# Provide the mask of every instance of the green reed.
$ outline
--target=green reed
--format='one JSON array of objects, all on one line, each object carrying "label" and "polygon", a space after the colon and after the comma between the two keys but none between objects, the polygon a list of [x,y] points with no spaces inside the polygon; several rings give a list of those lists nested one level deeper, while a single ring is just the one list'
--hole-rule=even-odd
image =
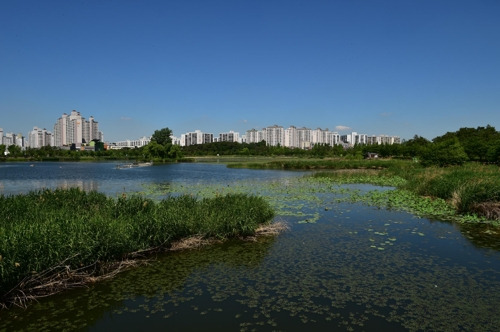
[{"label": "green reed", "polygon": [[271,169],[285,169],[302,170],[343,169],[383,169],[407,163],[405,161],[393,160],[361,160],[341,158],[324,159],[291,158],[293,159],[288,159],[260,162],[236,163],[227,165],[228,167],[237,168]]},{"label": "green reed", "polygon": [[101,263],[118,261],[128,257],[130,253],[157,247],[168,248],[172,242],[189,236],[196,235],[206,238],[215,237],[220,239],[253,234],[259,225],[270,222],[274,215],[273,210],[264,199],[252,195],[236,194],[200,199],[190,196],[169,197],[158,202],[144,197],[123,195],[116,199],[97,192],[86,192],[76,189],[43,190],[14,196],[0,196],[0,209],[2,213],[0,224],[0,297],[17,285],[22,279],[37,274],[63,262],[72,269]]},{"label": "green reed", "polygon": [[322,172],[314,175],[316,178],[323,177],[338,183],[367,183],[385,186],[391,186],[410,191],[420,196],[444,200],[460,214],[469,214],[473,216],[486,217],[491,220],[500,220],[500,168],[496,165],[485,165],[478,163],[468,163],[461,166],[443,167],[424,167],[419,163],[407,160],[389,159],[367,160],[360,160],[343,158],[327,159],[297,159],[269,161],[257,163],[237,164],[230,165],[230,167],[243,167],[265,169],[281,169],[318,170]]}]

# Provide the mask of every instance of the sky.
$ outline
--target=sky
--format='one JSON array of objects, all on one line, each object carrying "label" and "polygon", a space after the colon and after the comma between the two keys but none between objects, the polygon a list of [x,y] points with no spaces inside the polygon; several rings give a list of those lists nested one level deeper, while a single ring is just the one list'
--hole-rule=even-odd
[{"label": "sky", "polygon": [[4,131],[27,134],[35,126],[52,131],[56,121],[62,114],[77,110],[86,118],[94,116],[106,141],[112,142],[152,135],[155,130],[167,127],[177,136],[196,129],[215,134],[232,130],[240,132],[275,125],[329,129],[344,134],[352,131],[370,135],[395,135],[407,140],[417,135],[430,139],[461,128],[491,125],[500,131],[500,0],[330,0],[326,1],[266,0],[171,0],[167,1],[91,0],[54,1],[4,0],[0,2],[0,126]]}]

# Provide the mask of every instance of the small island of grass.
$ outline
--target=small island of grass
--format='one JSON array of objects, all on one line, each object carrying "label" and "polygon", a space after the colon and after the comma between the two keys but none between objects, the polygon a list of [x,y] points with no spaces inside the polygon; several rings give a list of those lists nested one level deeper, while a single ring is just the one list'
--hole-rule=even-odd
[{"label": "small island of grass", "polygon": [[85,192],[78,189],[38,191],[14,196],[0,196],[2,215],[0,222],[0,302],[4,307],[12,304],[23,305],[28,300],[94,281],[112,275],[127,265],[133,264],[137,258],[149,257],[153,252],[175,249],[179,240],[197,238],[196,242],[213,239],[220,240],[228,238],[253,236],[261,226],[269,224],[274,216],[274,212],[266,201],[259,197],[241,194],[228,195],[205,199],[198,199],[187,195],[167,198],[158,202],[144,197],[123,195],[116,199],[97,192]]}]

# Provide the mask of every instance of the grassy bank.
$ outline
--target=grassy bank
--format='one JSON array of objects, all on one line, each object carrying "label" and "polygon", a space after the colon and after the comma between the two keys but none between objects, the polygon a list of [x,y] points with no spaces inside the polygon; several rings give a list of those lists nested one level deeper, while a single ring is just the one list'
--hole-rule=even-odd
[{"label": "grassy bank", "polygon": [[18,196],[0,196],[0,204],[2,215],[0,222],[0,302],[12,301],[25,291],[42,293],[51,289],[43,289],[43,281],[53,281],[57,274],[76,272],[94,276],[104,273],[108,264],[130,258],[133,254],[154,248],[168,249],[175,241],[195,235],[204,238],[224,238],[253,235],[259,225],[270,222],[275,213],[263,199],[256,196],[237,194],[199,200],[190,196],[171,197],[159,202],[138,196],[111,198],[96,192],[84,192],[77,189],[59,190],[40,191]]},{"label": "grassy bank", "polygon": [[[368,183],[379,185],[388,185],[409,191],[422,197],[427,197],[445,200],[459,214],[475,215],[492,220],[500,220],[500,168],[495,165],[485,165],[478,163],[467,163],[461,166],[441,167],[423,167],[418,163],[402,160],[356,160],[343,158],[318,160],[314,159],[300,159],[242,163],[229,165],[229,167],[242,167],[262,169],[318,170],[323,172],[315,173],[315,177],[327,177],[334,181],[347,183],[351,182]],[[466,220],[474,220],[473,217]]]},{"label": "grassy bank", "polygon": [[229,164],[228,167],[237,168],[268,169],[304,170],[327,170],[350,169],[384,169],[398,165],[407,164],[407,161],[391,160],[384,160],[380,159],[376,160],[362,160],[358,159],[336,158],[323,159],[309,158],[280,158],[276,160],[254,161]]}]

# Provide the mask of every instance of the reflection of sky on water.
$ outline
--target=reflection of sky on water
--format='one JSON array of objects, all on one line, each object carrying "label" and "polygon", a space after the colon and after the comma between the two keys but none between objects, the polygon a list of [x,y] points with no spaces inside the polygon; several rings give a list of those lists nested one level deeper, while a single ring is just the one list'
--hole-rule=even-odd
[{"label": "reflection of sky on water", "polygon": [[302,172],[230,169],[221,164],[211,164],[183,163],[156,165],[149,167],[144,167],[124,169],[116,169],[120,162],[101,162],[97,163],[75,162],[39,162],[34,164],[24,163],[5,163],[0,166],[0,194],[9,195],[30,192],[28,191],[49,188],[60,188],[77,187],[86,190],[97,190],[112,196],[126,192],[140,192],[144,190],[144,186],[149,184],[168,183],[202,184],[207,183],[231,182],[249,179],[260,181],[300,176]]}]

